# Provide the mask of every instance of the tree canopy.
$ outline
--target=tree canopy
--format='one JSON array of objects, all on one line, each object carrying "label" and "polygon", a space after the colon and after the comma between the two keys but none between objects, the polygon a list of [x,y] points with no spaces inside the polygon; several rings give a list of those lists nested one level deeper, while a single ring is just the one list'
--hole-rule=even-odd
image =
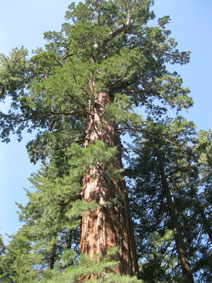
[{"label": "tree canopy", "polygon": [[0,134],[2,141],[9,142],[11,134],[16,134],[20,141],[24,131],[33,132],[36,136],[26,145],[31,163],[41,162],[41,167],[30,179],[33,188],[26,190],[29,201],[26,206],[18,204],[20,220],[25,223],[6,246],[0,241],[0,281],[5,282],[73,282],[79,281],[116,282],[211,282],[211,244],[212,238],[211,225],[211,131],[195,133],[195,125],[181,116],[181,111],[194,105],[188,89],[183,86],[183,80],[177,72],[168,70],[170,64],[185,64],[189,62],[190,52],[178,50],[177,43],[166,26],[169,21],[168,15],[158,19],[152,10],[153,0],[128,1],[124,0],[99,1],[87,0],[76,4],[71,2],[65,15],[66,21],[59,32],[51,31],[43,34],[47,42],[44,48],[38,48],[33,56],[29,57],[25,47],[13,49],[10,56],[0,55],[0,99],[10,101],[10,107],[7,113],[0,112]]}]

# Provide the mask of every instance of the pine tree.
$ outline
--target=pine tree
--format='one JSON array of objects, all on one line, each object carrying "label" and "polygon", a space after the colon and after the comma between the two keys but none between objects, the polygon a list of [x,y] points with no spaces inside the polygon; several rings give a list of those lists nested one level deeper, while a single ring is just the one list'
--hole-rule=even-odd
[{"label": "pine tree", "polygon": [[212,242],[211,219],[210,215],[211,213],[211,192],[210,194],[211,186],[211,159],[212,155],[211,146],[211,130],[207,131],[200,130],[196,138],[193,153],[195,157],[193,161],[193,166],[195,167],[195,171],[193,170],[196,174],[195,178],[190,179],[190,183],[192,188],[193,198],[193,216],[195,219],[196,225],[199,229],[198,238],[198,252],[197,259],[195,265],[195,270],[200,270],[199,275],[200,281],[210,282],[212,279],[211,272],[212,268],[211,247]]},{"label": "pine tree", "polygon": [[33,282],[33,280],[37,281],[39,278],[39,272],[32,266],[40,263],[39,257],[35,257],[31,252],[31,246],[29,238],[27,226],[23,225],[20,231],[18,231],[14,237],[13,237],[8,245],[4,247],[4,251],[5,255],[1,258],[0,267],[1,272],[0,275],[0,281],[5,283],[16,282],[20,283],[23,282]]},{"label": "pine tree", "polygon": [[[190,224],[189,217],[193,208],[190,207],[191,199],[187,181],[190,177],[191,168],[189,167],[190,153],[191,149],[187,143],[192,141],[193,125],[182,118],[179,118],[174,121],[167,121],[163,124],[156,124],[151,120],[148,121],[145,134],[137,136],[135,143],[134,156],[131,160],[131,165],[129,169],[129,177],[132,178],[132,196],[133,202],[132,206],[133,216],[141,220],[137,222],[136,228],[138,235],[138,241],[143,242],[147,245],[146,253],[151,260],[149,264],[144,265],[144,270],[155,261],[156,267],[156,271],[162,272],[161,276],[165,276],[167,281],[174,279],[177,282],[194,282],[191,265],[189,258],[193,256],[190,252],[190,239],[195,236],[195,226]],[[153,238],[158,239],[159,243],[156,242],[156,252],[150,248]],[[145,254],[143,244],[139,244],[141,254]],[[150,280],[163,279],[154,277],[153,271],[150,275]],[[178,261],[181,267],[182,276],[178,269]],[[143,274],[145,280],[147,274]],[[167,266],[165,269],[161,266]],[[172,231],[171,235],[168,231]],[[141,212],[141,205],[143,211]],[[170,276],[170,270],[172,275]]]},{"label": "pine tree", "polygon": [[[176,72],[168,72],[166,62],[183,64],[189,61],[189,52],[178,52],[177,44],[165,27],[169,20],[168,16],[158,20],[158,24],[148,26],[147,22],[156,17],[151,10],[152,0],[130,1],[90,1],[77,4],[71,3],[66,14],[67,23],[63,24],[60,32],[46,32],[45,37],[48,42],[44,49],[38,49],[33,57],[28,59],[25,48],[14,49],[9,58],[1,54],[0,73],[0,96],[2,101],[9,97],[12,104],[8,113],[1,113],[0,123],[2,140],[8,142],[10,132],[16,133],[21,140],[22,130],[36,131],[36,138],[27,144],[27,148],[32,162],[40,161],[49,163],[49,167],[54,169],[52,175],[46,169],[44,179],[45,185],[39,189],[40,184],[36,183],[37,193],[30,195],[34,202],[21,210],[30,227],[30,213],[32,217],[32,226],[38,230],[45,226],[45,240],[49,241],[44,251],[44,259],[49,269],[53,269],[64,249],[57,241],[62,238],[60,234],[66,232],[67,239],[71,228],[67,224],[67,214],[72,220],[81,217],[80,255],[87,254],[92,263],[99,254],[104,258],[112,247],[117,247],[118,259],[119,263],[106,268],[118,275],[138,275],[138,267],[134,235],[130,213],[126,184],[122,176],[123,168],[122,162],[123,148],[121,138],[123,134],[143,131],[144,119],[134,111],[139,107],[143,107],[147,113],[156,120],[167,114],[168,106],[179,111],[192,105],[192,101],[188,94],[189,90],[182,87],[182,80]],[[90,272],[81,279],[99,279],[101,273]],[[46,208],[45,189],[48,190],[47,197],[51,196],[52,203]],[[79,206],[78,212],[72,215],[73,209],[77,209],[77,199],[81,199],[83,204]],[[60,227],[61,214],[67,226]],[[42,245],[38,238],[38,249],[42,249]],[[44,218],[42,212],[46,213],[46,221],[42,222]],[[42,239],[42,233],[35,232]]]},{"label": "pine tree", "polygon": [[210,213],[211,201],[210,197],[211,179],[211,171],[210,167],[211,159],[211,132],[202,131],[197,135],[194,130],[194,125],[179,117],[178,119],[155,123],[150,119],[143,133],[135,135],[134,147],[129,147],[132,151],[127,170],[131,185],[130,193],[132,214],[135,221],[135,229],[136,241],[139,253],[139,258],[143,258],[142,270],[141,275],[145,282],[156,282],[160,281],[171,282],[192,282],[192,277],[199,282],[211,282],[211,244]]}]

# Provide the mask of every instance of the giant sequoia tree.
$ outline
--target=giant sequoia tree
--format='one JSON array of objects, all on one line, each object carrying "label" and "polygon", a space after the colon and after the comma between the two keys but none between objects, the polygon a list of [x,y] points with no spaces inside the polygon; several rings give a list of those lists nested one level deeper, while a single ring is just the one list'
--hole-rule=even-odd
[{"label": "giant sequoia tree", "polygon": [[[7,98],[11,105],[8,113],[1,113],[0,120],[2,140],[8,142],[10,132],[17,134],[20,140],[24,128],[30,132],[35,131],[36,136],[27,146],[31,162],[42,161],[43,169],[31,180],[37,191],[33,193],[27,192],[30,200],[26,207],[21,207],[21,216],[30,231],[28,241],[35,244],[31,248],[44,257],[40,264],[50,269],[54,268],[68,249],[74,248],[75,252],[88,255],[91,261],[99,261],[112,248],[117,247],[117,254],[112,252],[111,259],[116,262],[110,265],[105,264],[104,271],[112,271],[118,275],[138,275],[138,266],[133,228],[129,206],[127,187],[123,177],[122,159],[124,150],[121,139],[124,134],[144,133],[146,125],[145,118],[137,114],[136,110],[144,108],[148,117],[159,122],[166,116],[169,107],[175,108],[177,112],[192,105],[192,101],[188,94],[189,90],[182,87],[182,80],[176,72],[168,72],[167,63],[188,63],[190,53],[178,51],[176,42],[165,27],[169,20],[167,16],[155,21],[155,15],[151,10],[152,0],[125,1],[96,1],[90,0],[76,5],[72,2],[66,14],[66,23],[62,25],[61,32],[48,32],[44,34],[47,42],[44,49],[37,49],[36,54],[29,59],[25,49],[14,49],[8,57],[1,55],[0,78],[0,97],[2,102]],[[97,279],[100,275],[92,271],[83,277],[82,280]],[[63,269],[73,264],[73,260],[64,260]],[[51,199],[50,204],[46,205],[47,199]],[[154,22],[147,26],[150,19]]]}]

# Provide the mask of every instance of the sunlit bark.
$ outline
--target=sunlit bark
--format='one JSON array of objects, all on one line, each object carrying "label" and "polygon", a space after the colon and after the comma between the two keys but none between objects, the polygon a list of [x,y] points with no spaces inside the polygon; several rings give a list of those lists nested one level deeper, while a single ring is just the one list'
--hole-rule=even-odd
[{"label": "sunlit bark", "polygon": [[[92,260],[96,254],[106,255],[107,250],[115,246],[118,248],[118,253],[120,262],[119,266],[113,268],[113,271],[117,274],[137,275],[138,271],[135,248],[135,243],[129,209],[125,182],[122,180],[106,178],[101,172],[104,172],[105,166],[104,162],[93,167],[84,177],[83,184],[83,191],[82,198],[89,202],[94,201],[98,203],[99,207],[96,211],[89,212],[87,215],[82,217],[80,248],[80,252],[88,254]],[[107,92],[102,92],[95,95],[95,101],[90,108],[90,115],[88,119],[88,130],[86,138],[85,147],[90,143],[95,144],[96,141],[101,140],[109,146],[116,146],[120,153],[121,145],[119,135],[112,124],[104,119],[105,107],[112,102]],[[121,152],[112,165],[114,170],[122,168],[121,157]],[[89,275],[85,280],[91,277],[95,279],[95,275]],[[118,200],[117,204],[112,201]]]}]

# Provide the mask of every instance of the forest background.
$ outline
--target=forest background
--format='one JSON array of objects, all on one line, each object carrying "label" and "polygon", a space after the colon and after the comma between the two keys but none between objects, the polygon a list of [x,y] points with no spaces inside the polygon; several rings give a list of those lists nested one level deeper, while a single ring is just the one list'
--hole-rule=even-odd
[{"label": "forest background", "polygon": [[[212,105],[211,92],[212,88],[211,81],[211,74],[212,56],[211,52],[212,40],[210,32],[212,29],[212,20],[211,16],[212,6],[212,0],[155,0],[154,10],[158,18],[168,14],[172,18],[168,28],[172,31],[172,35],[179,43],[179,50],[191,50],[191,60],[189,64],[181,66],[173,66],[180,73],[184,82],[184,86],[191,88],[191,95],[194,101],[194,107],[185,114],[186,118],[195,122],[198,129],[207,129],[211,128],[211,103]],[[18,0],[0,0],[0,53],[9,54],[12,48],[24,45],[28,50],[32,50],[44,45],[44,41],[42,37],[43,32],[50,30],[59,30],[60,26],[63,21],[64,13],[70,3],[70,0]],[[18,220],[17,209],[15,202],[25,204],[27,200],[25,194],[23,187],[29,187],[28,179],[31,173],[36,171],[37,166],[31,165],[27,156],[25,145],[30,138],[26,134],[20,144],[16,141],[16,137],[12,137],[11,142],[7,144],[0,143],[0,233],[4,235],[6,243],[8,238],[3,234],[13,234],[17,231],[21,224]],[[4,109],[5,105],[0,105],[0,110]]]}]

